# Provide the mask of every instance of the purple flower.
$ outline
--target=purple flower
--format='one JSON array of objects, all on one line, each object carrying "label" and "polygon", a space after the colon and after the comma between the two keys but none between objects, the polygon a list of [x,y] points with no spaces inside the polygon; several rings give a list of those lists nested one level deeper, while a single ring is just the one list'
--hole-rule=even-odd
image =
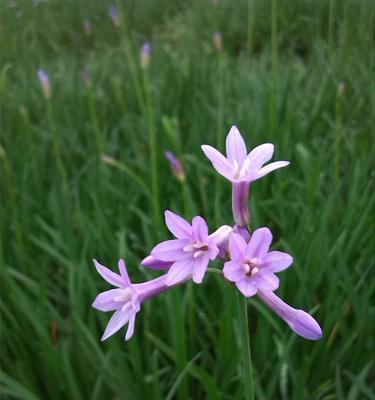
[{"label": "purple flower", "polygon": [[235,283],[238,289],[247,297],[255,295],[258,290],[276,290],[279,285],[279,280],[275,273],[283,270],[289,267],[293,263],[293,258],[289,255],[285,253],[277,251],[268,252],[272,241],[272,236],[271,231],[267,228],[260,228],[253,233],[248,244],[241,235],[235,233],[231,233],[229,240],[230,261],[226,262],[223,270],[225,278]]},{"label": "purple flower", "polygon": [[129,340],[132,336],[134,332],[135,318],[143,302],[170,288],[165,282],[165,275],[149,281],[136,284],[131,283],[126,268],[124,261],[120,260],[118,264],[120,275],[113,272],[101,264],[94,260],[95,266],[100,275],[108,282],[116,287],[116,289],[111,289],[101,293],[96,297],[92,305],[95,308],[101,311],[115,311],[110,320],[101,339],[103,341],[115,333],[125,325],[128,324],[128,328],[126,333],[125,340]]},{"label": "purple flower", "polygon": [[121,26],[120,25],[120,20],[117,9],[114,5],[111,5],[109,8],[108,14],[110,17],[114,26],[117,27]]},{"label": "purple flower", "polygon": [[295,310],[280,299],[272,292],[279,287],[279,278],[274,274],[287,268],[292,264],[293,260],[291,256],[285,253],[277,251],[268,251],[272,240],[272,234],[268,228],[260,228],[255,231],[247,244],[245,240],[241,235],[232,232],[229,239],[229,248],[231,260],[225,263],[223,272],[226,279],[235,283],[238,289],[247,297],[257,294],[268,306],[287,322],[291,329],[301,336],[308,339],[315,340],[319,339],[322,335],[319,324],[307,313],[301,310]]},{"label": "purple flower", "polygon": [[269,143],[264,144],[257,147],[248,154],[245,143],[239,131],[236,126],[232,126],[226,140],[226,149],[227,157],[225,157],[217,150],[211,146],[207,145],[201,145],[202,150],[212,163],[215,169],[232,183],[232,209],[235,222],[240,226],[245,226],[249,224],[250,218],[250,213],[248,207],[249,186],[251,182],[256,180],[264,176],[274,170],[288,165],[289,161],[280,161],[271,163],[263,167],[266,162],[270,160],[274,151],[274,145]]},{"label": "purple flower", "polygon": [[179,159],[170,151],[166,151],[165,154],[166,158],[169,160],[172,171],[178,181],[179,179],[180,183],[185,181],[185,174],[184,169]]},{"label": "purple flower", "polygon": [[151,252],[151,256],[158,260],[168,262],[173,262],[166,276],[166,285],[173,285],[191,277],[195,283],[201,283],[208,266],[209,261],[215,259],[218,255],[220,250],[219,248],[226,240],[232,229],[230,226],[222,226],[215,232],[208,236],[208,228],[204,219],[199,216],[194,217],[191,225],[185,220],[172,212],[167,210],[165,213],[165,219],[167,227],[174,235],[177,239],[165,241],[157,245]]},{"label": "purple flower", "polygon": [[211,146],[207,145],[201,145],[202,150],[212,163],[215,169],[223,176],[233,183],[246,182],[252,182],[264,176],[274,170],[288,165],[289,161],[280,161],[271,163],[265,166],[262,166],[273,157],[274,145],[270,143],[263,144],[255,148],[248,155],[245,143],[239,131],[236,126],[232,126],[226,140],[226,149],[227,157],[225,157],[217,150]]},{"label": "purple flower", "polygon": [[150,62],[151,45],[150,42],[145,42],[142,46],[141,48],[139,58],[140,56],[140,65],[143,69],[148,67]]},{"label": "purple flower", "polygon": [[172,261],[162,261],[157,259],[151,255],[149,255],[141,261],[141,263],[143,266],[155,269],[169,269],[170,267],[173,263]]},{"label": "purple flower", "polygon": [[323,334],[321,328],[315,319],[303,310],[295,309],[290,306],[283,301],[271,291],[258,290],[258,295],[262,301],[266,304],[288,324],[291,329],[299,335],[310,340],[317,340],[321,338]]},{"label": "purple flower", "polygon": [[87,88],[90,88],[92,85],[91,77],[90,72],[86,66],[82,71],[82,78]]},{"label": "purple flower", "polygon": [[39,69],[38,72],[38,77],[41,84],[42,89],[44,97],[47,99],[50,99],[51,97],[51,87],[49,77],[47,73],[46,73],[44,69]]},{"label": "purple flower", "polygon": [[223,51],[223,47],[222,36],[220,32],[214,32],[213,35],[213,39],[215,47],[219,52],[221,52]]},{"label": "purple flower", "polygon": [[86,35],[90,35],[92,30],[91,22],[90,19],[86,18],[85,18],[83,22],[84,30]]}]

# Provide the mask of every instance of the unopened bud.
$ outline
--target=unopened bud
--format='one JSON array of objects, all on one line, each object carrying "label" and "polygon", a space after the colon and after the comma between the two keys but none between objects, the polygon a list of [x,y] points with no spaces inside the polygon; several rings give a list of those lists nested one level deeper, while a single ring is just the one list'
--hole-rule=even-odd
[{"label": "unopened bud", "polygon": [[166,158],[168,159],[173,173],[177,180],[181,182],[185,182],[186,178],[184,169],[181,162],[180,161],[171,151],[166,151],[165,154]]}]

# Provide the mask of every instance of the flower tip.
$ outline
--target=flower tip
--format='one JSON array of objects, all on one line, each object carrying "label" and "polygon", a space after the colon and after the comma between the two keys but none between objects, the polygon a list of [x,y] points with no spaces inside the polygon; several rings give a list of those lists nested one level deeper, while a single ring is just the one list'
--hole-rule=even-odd
[{"label": "flower tip", "polygon": [[297,316],[294,320],[289,323],[290,327],[299,335],[309,340],[316,340],[320,339],[323,335],[322,329],[315,319],[310,315],[306,312],[302,310],[298,310]]}]

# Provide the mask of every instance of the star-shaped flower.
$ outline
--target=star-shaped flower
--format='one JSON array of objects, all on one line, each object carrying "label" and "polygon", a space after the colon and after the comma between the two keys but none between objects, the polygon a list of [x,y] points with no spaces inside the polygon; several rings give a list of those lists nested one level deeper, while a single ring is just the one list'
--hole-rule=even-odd
[{"label": "star-shaped flower", "polygon": [[207,145],[202,145],[201,147],[206,156],[212,163],[214,167],[220,174],[233,183],[246,182],[252,182],[264,176],[274,170],[288,165],[289,161],[277,161],[264,166],[263,165],[272,158],[274,150],[274,145],[270,143],[263,144],[255,148],[248,154],[244,140],[236,126],[232,126],[226,140],[226,149],[227,157],[224,157],[218,150],[211,146]]},{"label": "star-shaped flower", "polygon": [[173,285],[181,281],[191,277],[195,283],[201,283],[208,266],[209,261],[215,259],[219,253],[219,246],[223,244],[232,230],[230,226],[223,226],[209,236],[207,224],[204,219],[199,216],[194,217],[191,225],[185,220],[172,212],[167,210],[165,213],[165,219],[167,227],[174,235],[176,239],[165,241],[159,244],[151,251],[151,255],[154,259],[166,262],[173,262],[170,267],[166,276],[166,285]]},{"label": "star-shaped flower", "polygon": [[293,258],[288,254],[278,251],[268,251],[272,241],[272,236],[271,231],[267,228],[260,228],[253,233],[248,244],[241,235],[232,232],[229,238],[229,248],[231,260],[225,263],[223,271],[225,278],[235,283],[238,289],[247,297],[255,295],[259,289],[264,290],[276,290],[279,285],[279,280],[275,273],[283,270],[289,267],[293,263]]}]

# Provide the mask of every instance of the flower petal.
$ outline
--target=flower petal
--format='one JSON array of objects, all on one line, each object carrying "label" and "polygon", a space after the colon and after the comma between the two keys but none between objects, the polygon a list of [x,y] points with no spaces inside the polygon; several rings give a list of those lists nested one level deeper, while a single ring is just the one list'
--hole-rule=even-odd
[{"label": "flower petal", "polygon": [[174,261],[185,258],[190,256],[190,253],[184,251],[183,248],[191,242],[185,239],[175,239],[173,240],[168,240],[160,243],[151,251],[151,255],[157,259],[164,261]]},{"label": "flower petal", "polygon": [[118,267],[120,272],[120,274],[123,279],[127,284],[129,286],[131,286],[131,282],[127,271],[125,263],[123,259],[120,259],[118,263]]},{"label": "flower petal", "polygon": [[290,266],[293,262],[293,258],[288,254],[283,252],[277,251],[272,251],[265,255],[263,259],[262,264],[262,268],[266,268],[267,270],[272,272],[274,273],[282,271]]},{"label": "flower petal", "polygon": [[274,150],[274,145],[270,143],[266,143],[256,147],[249,153],[247,157],[249,161],[249,170],[256,171],[263,166],[263,164],[270,160],[272,158]]},{"label": "flower petal", "polygon": [[246,256],[251,257],[263,258],[268,251],[272,241],[272,235],[271,231],[267,228],[260,228],[255,230],[251,237],[250,241],[247,245],[246,252]]},{"label": "flower petal", "polygon": [[203,278],[207,269],[209,261],[209,257],[205,254],[195,259],[193,267],[192,280],[197,284],[203,283],[202,282]]},{"label": "flower petal", "polygon": [[107,282],[115,286],[120,287],[127,287],[128,285],[126,281],[125,281],[123,277],[113,272],[106,267],[102,265],[97,261],[94,259],[93,261],[98,272]]},{"label": "flower petal", "polygon": [[133,335],[134,331],[135,321],[136,316],[134,314],[130,319],[128,325],[128,327],[125,338],[126,341],[130,339]]},{"label": "flower petal", "polygon": [[245,278],[245,274],[244,270],[243,265],[241,262],[235,261],[229,261],[224,264],[223,272],[224,276],[227,280],[228,280],[232,282],[237,282],[242,280]]},{"label": "flower petal", "polygon": [[111,289],[103,292],[96,296],[96,297],[93,303],[92,302],[92,307],[101,311],[112,311],[117,309],[121,307],[121,303],[113,301],[114,298],[118,296],[121,292],[121,290],[119,289]]},{"label": "flower petal", "polygon": [[167,286],[172,286],[176,284],[181,283],[189,277],[191,276],[193,270],[194,262],[190,257],[189,259],[181,260],[175,262],[171,267],[166,275],[166,280],[165,282]]},{"label": "flower petal", "polygon": [[209,235],[209,237],[216,246],[220,246],[224,244],[228,239],[229,236],[232,231],[231,227],[227,225],[223,225],[214,232]]},{"label": "flower petal", "polygon": [[238,234],[232,232],[229,238],[229,246],[230,256],[232,260],[244,260],[245,256],[246,248],[246,243],[242,236]]},{"label": "flower petal", "polygon": [[249,297],[253,296],[254,295],[257,293],[257,288],[254,284],[254,282],[253,280],[249,278],[246,278],[242,280],[235,283],[237,287],[244,296]]},{"label": "flower petal", "polygon": [[256,171],[256,172],[253,176],[252,174],[253,180],[256,180],[266,175],[274,170],[284,167],[290,164],[290,162],[288,161],[278,161],[269,164],[263,167]]},{"label": "flower petal", "polygon": [[169,210],[165,210],[165,221],[168,228],[171,233],[176,237],[180,239],[190,239],[191,237],[192,231],[192,227],[187,221],[176,214]]},{"label": "flower petal", "polygon": [[195,216],[192,221],[192,229],[194,238],[202,242],[206,242],[207,241],[208,233],[208,228],[207,224],[203,218],[199,216]]},{"label": "flower petal", "polygon": [[269,271],[265,270],[261,270],[251,278],[255,279],[254,280],[258,289],[261,290],[269,290],[273,291],[277,289],[279,286],[279,278],[273,273]]},{"label": "flower petal", "polygon": [[231,181],[233,178],[233,167],[231,163],[217,150],[211,146],[207,145],[202,145],[201,147],[203,151],[207,157],[211,162],[216,170],[222,175],[226,178]]},{"label": "flower petal", "polygon": [[232,126],[226,139],[226,149],[227,159],[231,161],[237,161],[238,164],[241,165],[247,156],[247,151],[245,142],[238,129],[236,126]]},{"label": "flower petal", "polygon": [[141,261],[141,265],[142,265],[149,268],[156,269],[168,269],[173,263],[173,261],[163,261],[159,260],[154,257],[150,255],[146,257]]},{"label": "flower petal", "polygon": [[125,311],[119,310],[118,310],[114,313],[109,321],[101,340],[102,341],[106,340],[109,337],[118,331],[123,326],[128,322],[131,315],[134,312],[131,308]]},{"label": "flower petal", "polygon": [[314,318],[304,311],[302,310],[294,309],[283,301],[271,291],[258,291],[259,297],[276,313],[287,323],[294,332],[303,337],[310,340],[317,340],[321,338],[323,333],[319,325]]}]

